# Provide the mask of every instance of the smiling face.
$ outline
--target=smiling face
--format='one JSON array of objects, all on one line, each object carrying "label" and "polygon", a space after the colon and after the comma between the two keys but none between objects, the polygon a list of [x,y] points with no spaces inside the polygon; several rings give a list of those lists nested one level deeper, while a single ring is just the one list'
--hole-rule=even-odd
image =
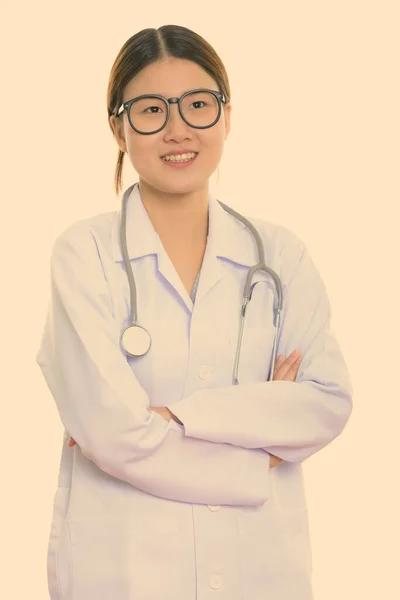
[{"label": "smiling face", "polygon": [[[152,135],[142,135],[133,130],[129,123],[125,110],[119,118],[110,117],[111,124],[120,149],[128,154],[132,165],[140,177],[147,185],[167,194],[187,194],[207,188],[209,179],[216,169],[222,156],[224,142],[229,132],[231,106],[222,104],[221,116],[215,125],[206,129],[196,129],[186,124],[180,115],[177,104],[171,104],[170,109],[170,118],[164,129]],[[156,62],[142,69],[125,87],[123,95],[123,103],[142,94],[159,94],[166,98],[179,97],[185,92],[199,88],[204,88],[219,91],[216,81],[196,63],[185,59],[175,58],[167,58]],[[185,149],[198,153],[194,161],[184,168],[175,168],[165,163],[162,157],[169,154],[176,154]]]}]

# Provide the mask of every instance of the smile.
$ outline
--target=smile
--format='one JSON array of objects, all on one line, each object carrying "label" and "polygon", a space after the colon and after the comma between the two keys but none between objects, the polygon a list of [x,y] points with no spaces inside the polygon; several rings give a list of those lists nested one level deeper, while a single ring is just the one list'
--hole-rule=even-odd
[{"label": "smile", "polygon": [[172,167],[179,168],[185,167],[191,165],[196,159],[199,153],[186,153],[188,154],[176,155],[168,155],[162,158],[163,162],[167,165]]}]

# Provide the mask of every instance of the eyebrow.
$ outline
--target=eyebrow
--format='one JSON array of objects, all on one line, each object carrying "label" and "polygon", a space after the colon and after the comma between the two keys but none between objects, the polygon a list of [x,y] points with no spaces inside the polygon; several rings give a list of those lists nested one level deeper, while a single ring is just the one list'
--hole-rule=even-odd
[{"label": "eyebrow", "polygon": [[204,86],[196,86],[198,87],[193,87],[185,90],[185,91],[178,95],[171,96],[157,92],[143,92],[132,95],[131,96],[132,98],[137,97],[143,95],[158,95],[168,99],[169,98],[180,97],[187,92],[191,92],[190,91],[199,89],[204,90],[210,90],[218,92],[220,90],[215,90],[211,88]]}]

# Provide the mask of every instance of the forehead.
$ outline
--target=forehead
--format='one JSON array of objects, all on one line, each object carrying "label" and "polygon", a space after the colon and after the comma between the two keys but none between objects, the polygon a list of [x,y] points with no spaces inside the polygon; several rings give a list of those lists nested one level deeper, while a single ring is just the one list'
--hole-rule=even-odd
[{"label": "forehead", "polygon": [[175,58],[169,58],[158,61],[147,66],[143,69],[129,82],[124,91],[124,101],[135,96],[154,93],[162,95],[166,97],[179,96],[185,92],[197,88],[208,88],[218,90],[217,82],[201,67],[196,63],[185,59]]}]

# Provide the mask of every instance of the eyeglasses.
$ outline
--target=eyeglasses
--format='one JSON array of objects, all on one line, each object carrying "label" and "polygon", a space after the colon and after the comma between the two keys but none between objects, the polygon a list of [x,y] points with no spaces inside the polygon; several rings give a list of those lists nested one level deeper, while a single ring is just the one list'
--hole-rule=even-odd
[{"label": "eyeglasses", "polygon": [[115,114],[118,118],[125,109],[131,127],[138,133],[145,135],[157,133],[163,129],[170,119],[170,104],[178,104],[179,113],[187,125],[199,129],[209,128],[216,124],[221,114],[221,103],[227,103],[222,92],[202,88],[185,92],[180,98],[174,97],[167,99],[160,95],[154,94],[144,94],[123,103]]}]

